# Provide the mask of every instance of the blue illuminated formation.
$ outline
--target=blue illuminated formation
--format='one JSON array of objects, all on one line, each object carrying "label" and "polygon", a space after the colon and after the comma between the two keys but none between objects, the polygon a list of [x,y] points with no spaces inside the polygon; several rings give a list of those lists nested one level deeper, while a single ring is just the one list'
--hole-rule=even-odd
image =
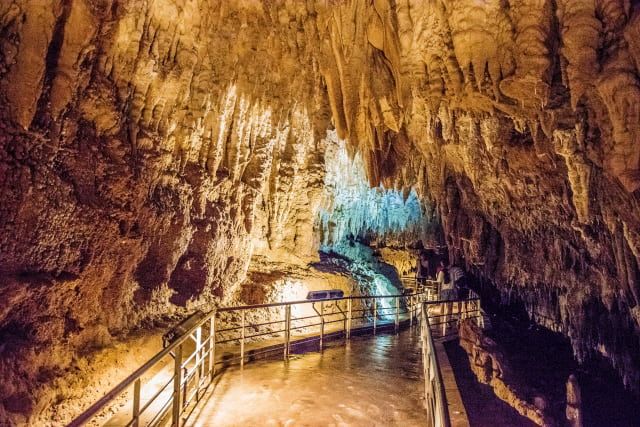
[{"label": "blue illuminated formation", "polygon": [[[409,232],[419,239],[424,220],[420,202],[413,189],[405,200],[401,191],[381,187],[371,188],[367,179],[363,161],[358,153],[352,159],[348,153],[344,142],[338,140],[334,133],[329,133],[326,153],[324,206],[320,209],[319,220],[322,236],[321,251],[336,254],[349,260],[348,269],[363,288],[363,292],[379,295],[393,295],[399,292],[388,277],[384,274],[380,261],[374,256],[371,248],[359,242],[363,238],[375,238],[379,240]],[[380,300],[380,317],[386,317],[384,312],[391,307],[392,300]]]},{"label": "blue illuminated formation", "polygon": [[[322,231],[323,245],[330,245],[345,241],[349,236],[354,238],[372,236],[380,238],[409,231],[416,231],[415,235],[419,237],[423,219],[421,205],[416,193],[412,188],[405,201],[402,191],[380,187],[370,188],[362,160],[358,153],[353,159],[349,156],[343,140],[328,144],[326,155],[325,196],[326,204],[319,212]],[[336,138],[331,133],[328,138]]]}]

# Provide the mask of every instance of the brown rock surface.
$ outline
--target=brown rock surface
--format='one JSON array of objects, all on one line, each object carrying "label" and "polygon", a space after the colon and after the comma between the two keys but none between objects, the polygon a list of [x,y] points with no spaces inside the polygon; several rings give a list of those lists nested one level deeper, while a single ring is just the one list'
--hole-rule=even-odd
[{"label": "brown rock surface", "polygon": [[484,335],[482,330],[472,321],[467,320],[462,322],[459,329],[459,335],[460,345],[468,354],[471,369],[476,376],[479,382],[490,385],[497,397],[504,401],[524,416],[539,425],[549,426],[558,424],[545,411],[548,399],[538,393],[537,394],[523,383],[522,379],[513,373],[510,365],[504,354],[505,350],[491,338]]},{"label": "brown rock surface", "polygon": [[456,262],[463,258],[476,273],[492,281],[505,298],[521,299],[536,320],[568,335],[579,358],[595,350],[608,357],[631,386],[639,384],[640,278],[640,81],[640,9],[627,0],[559,0],[316,1],[116,0],[11,0],[0,2],[0,396],[15,396],[0,405],[0,420],[39,415],[54,399],[37,394],[52,372],[60,372],[75,363],[73,356],[169,315],[182,314],[195,304],[213,304],[232,297],[245,275],[252,252],[284,251],[311,258],[315,248],[313,227],[323,176],[323,138],[330,127],[362,154],[371,183],[399,187],[415,186],[422,197],[438,206],[447,243]]}]

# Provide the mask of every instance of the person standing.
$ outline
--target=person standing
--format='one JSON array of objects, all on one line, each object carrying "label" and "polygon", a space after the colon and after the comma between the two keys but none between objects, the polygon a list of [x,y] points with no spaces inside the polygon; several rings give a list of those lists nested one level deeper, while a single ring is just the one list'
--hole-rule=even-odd
[{"label": "person standing", "polygon": [[440,261],[437,271],[437,275],[436,280],[438,284],[439,296],[439,300],[453,300],[457,298],[456,288],[455,290],[454,284],[449,272],[444,263],[444,261]]},{"label": "person standing", "polygon": [[442,317],[442,334],[447,335],[447,330],[453,318],[453,303],[452,301],[456,299],[456,291],[453,285],[449,272],[445,266],[444,261],[440,261],[437,271],[437,275],[436,277],[439,293],[439,300],[442,300],[441,305],[442,309],[441,313]]},{"label": "person standing", "polygon": [[454,265],[449,268],[450,277],[452,284],[457,291],[457,297],[461,299],[467,299],[469,294],[469,290],[467,285],[465,272],[462,268],[456,265]]},{"label": "person standing", "polygon": [[416,278],[419,285],[424,285],[425,281],[430,277],[430,271],[429,258],[426,252],[422,251],[419,256],[417,262],[417,271]]}]

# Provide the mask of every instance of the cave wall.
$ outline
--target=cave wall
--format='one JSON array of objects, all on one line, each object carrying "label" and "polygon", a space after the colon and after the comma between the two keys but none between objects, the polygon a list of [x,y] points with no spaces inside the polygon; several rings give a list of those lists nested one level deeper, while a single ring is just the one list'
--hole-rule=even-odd
[{"label": "cave wall", "polygon": [[438,207],[453,261],[463,258],[474,271],[492,282],[506,298],[521,298],[538,321],[566,333],[581,358],[596,348],[614,363],[629,384],[638,384],[640,217],[640,83],[640,10],[628,0],[397,0],[354,1],[79,0],[11,0],[0,3],[0,331],[4,344],[0,367],[0,414],[40,412],[55,396],[30,397],[41,383],[71,364],[74,352],[102,345],[137,326],[200,304],[225,300],[244,277],[252,251],[314,254],[313,222],[323,184],[323,138],[332,127],[362,157],[371,184],[397,188],[414,186],[423,199]]},{"label": "cave wall", "polygon": [[[312,56],[295,43],[298,28],[288,26],[289,18],[250,3],[228,11],[226,2],[190,1],[81,1],[12,1],[0,3],[0,343],[0,425],[8,418],[18,423],[38,414],[62,398],[45,386],[54,377],[72,373],[78,357],[145,324],[230,298],[245,275],[255,242],[258,248],[292,248],[295,237],[311,235],[312,221],[309,205],[321,186],[324,161],[315,129],[327,130],[329,114]],[[300,77],[292,81],[280,64],[296,64]],[[309,102],[292,102],[304,93]],[[296,232],[283,229],[299,223]]]},{"label": "cave wall", "polygon": [[[522,303],[534,320],[569,337],[580,360],[597,351],[612,361],[629,387],[638,389],[640,303],[639,260],[640,203],[638,187],[638,118],[636,110],[638,91],[638,54],[632,34],[638,31],[638,8],[624,2],[579,2],[517,2],[509,2],[510,9],[476,6],[477,14],[467,13],[464,21],[456,21],[456,7],[440,9],[444,39],[451,34],[449,56],[440,54],[440,75],[428,74],[430,92],[413,98],[413,119],[408,125],[410,137],[427,160],[427,192],[439,207],[452,262],[464,260],[469,268],[496,285],[504,303]],[[478,28],[484,18],[494,20],[496,35]],[[445,58],[455,57],[458,67],[444,69]],[[497,23],[510,24],[507,39]],[[466,36],[470,41],[483,39],[482,45],[464,42]],[[477,69],[485,69],[485,77],[479,80]]]}]

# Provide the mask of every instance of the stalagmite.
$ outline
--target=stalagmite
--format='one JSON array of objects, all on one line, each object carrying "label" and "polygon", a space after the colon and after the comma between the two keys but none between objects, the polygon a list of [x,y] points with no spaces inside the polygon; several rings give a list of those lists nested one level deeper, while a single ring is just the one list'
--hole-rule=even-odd
[{"label": "stalagmite", "polygon": [[571,374],[568,379],[566,387],[567,389],[567,399],[566,416],[570,426],[573,427],[582,427],[583,423],[581,395],[580,388],[577,382],[575,375]]}]

